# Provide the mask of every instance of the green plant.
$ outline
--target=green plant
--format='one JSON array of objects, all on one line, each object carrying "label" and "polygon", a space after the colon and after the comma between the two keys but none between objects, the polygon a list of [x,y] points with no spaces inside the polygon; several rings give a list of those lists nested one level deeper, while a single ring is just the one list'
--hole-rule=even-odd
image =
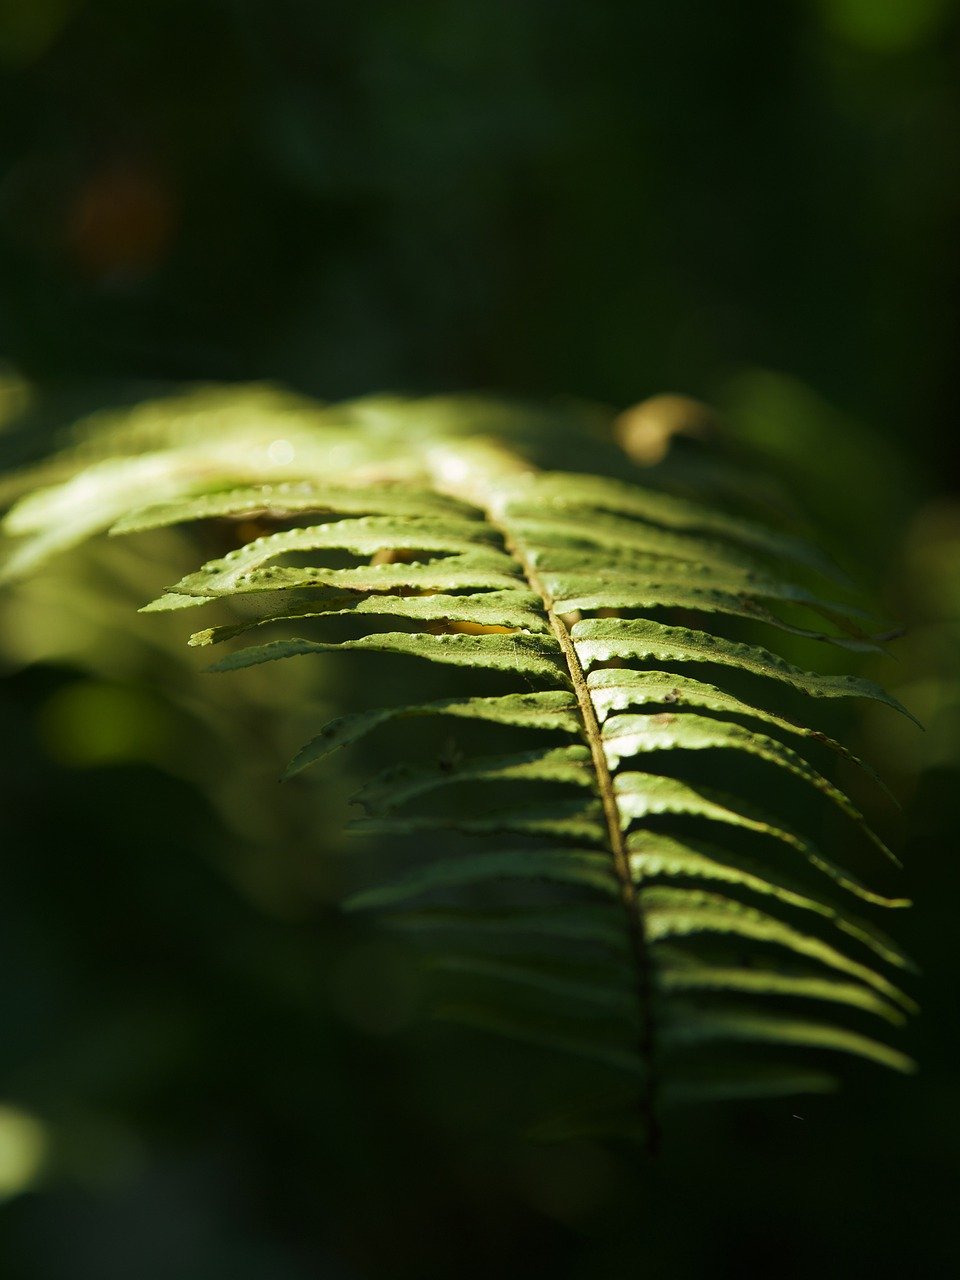
[{"label": "green plant", "polygon": [[[672,448],[661,466],[640,472],[617,445],[604,413],[578,408],[543,410],[479,400],[372,400],[325,408],[262,388],[200,391],[87,423],[67,450],[6,482],[7,578],[35,572],[45,559],[103,530],[122,535],[213,520],[233,547],[174,584],[147,612],[226,604],[233,615],[190,636],[192,646],[209,647],[280,627],[283,636],[234,649],[213,668],[228,672],[298,656],[357,650],[421,658],[454,669],[439,698],[414,696],[351,711],[323,727],[288,766],[290,777],[378,729],[434,718],[493,734],[498,750],[465,755],[462,747],[387,768],[358,793],[367,816],[353,826],[405,850],[401,873],[351,899],[424,941],[433,970],[454,979],[448,1013],[595,1063],[599,1102],[587,1123],[637,1132],[654,1145],[661,1102],[827,1089],[833,1078],[808,1057],[836,1050],[906,1071],[910,1060],[860,1027],[867,1018],[898,1026],[914,1005],[885,974],[909,961],[854,905],[890,908],[907,904],[874,892],[812,838],[826,808],[841,814],[851,861],[862,861],[869,845],[892,858],[849,797],[796,749],[802,744],[872,771],[805,718],[815,701],[863,697],[904,710],[876,684],[848,675],[814,674],[754,642],[758,634],[861,652],[877,648],[833,563],[803,538],[740,513],[769,507],[769,489],[698,446]],[[777,777],[797,785],[782,801]],[[440,853],[423,858],[424,832]]]}]

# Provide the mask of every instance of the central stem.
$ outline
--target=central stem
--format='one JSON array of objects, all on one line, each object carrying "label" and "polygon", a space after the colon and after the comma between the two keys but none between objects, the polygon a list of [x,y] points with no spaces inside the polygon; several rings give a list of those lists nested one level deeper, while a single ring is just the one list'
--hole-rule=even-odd
[{"label": "central stem", "polygon": [[633,966],[639,1019],[637,1047],[642,1071],[646,1073],[641,1104],[642,1116],[648,1152],[655,1154],[659,1146],[659,1128],[654,1106],[653,1057],[651,963],[636,884],[632,872],[613,782],[604,751],[601,731],[584,671],[566,623],[553,607],[554,601],[533,566],[505,528],[498,525],[508,548],[522,566],[529,586],[542,600],[554,635],[563,654],[577,700],[595,773],[607,831],[607,839],[626,917],[626,927]]},{"label": "central stem", "polygon": [[600,726],[584,671],[564,618],[555,611],[553,598],[531,560],[498,512],[497,480],[534,470],[530,465],[499,445],[482,442],[471,450],[437,450],[431,460],[434,480],[438,488],[466,500],[484,512],[487,522],[499,532],[507,549],[521,568],[531,591],[541,599],[552,631],[564,657],[578,705],[591,756],[606,827],[607,840],[626,918],[626,928],[634,975],[634,984],[639,1020],[637,1044],[641,1071],[645,1073],[639,1106],[648,1152],[655,1155],[659,1146],[659,1127],[655,1111],[654,1042],[652,1023],[653,993],[651,979],[652,967],[637,887],[633,876],[611,773],[606,759]]},{"label": "central stem", "polygon": [[509,551],[521,566],[531,590],[541,597],[554,636],[567,664],[589,747],[607,831],[607,842],[620,888],[620,897],[626,913],[627,935],[634,967],[636,999],[640,1022],[636,1048],[640,1055],[640,1067],[646,1074],[641,1102],[646,1143],[650,1155],[657,1153],[659,1145],[659,1127],[654,1108],[652,1000],[650,954],[636,885],[620,817],[620,808],[603,745],[603,737],[588,683],[567,624],[553,606],[553,599],[537,572],[507,529],[487,513],[489,520],[498,528]]}]

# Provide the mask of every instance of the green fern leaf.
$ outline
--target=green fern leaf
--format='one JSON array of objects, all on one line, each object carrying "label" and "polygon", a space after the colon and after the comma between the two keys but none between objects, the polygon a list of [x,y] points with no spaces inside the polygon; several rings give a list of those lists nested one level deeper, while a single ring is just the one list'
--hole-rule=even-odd
[{"label": "green fern leaf", "polygon": [[715,686],[688,677],[657,671],[614,669],[598,669],[589,674],[588,683],[599,720],[603,722],[611,713],[651,704],[667,707],[693,707],[728,714],[771,725],[792,735],[801,736],[824,745],[853,762],[884,789],[882,781],[871,767],[855,756],[844,746],[822,732],[806,727],[775,713],[757,707]]},{"label": "green fern leaf", "polygon": [[906,905],[904,900],[886,898],[871,891],[852,875],[820,852],[812,842],[748,802],[705,787],[695,788],[671,777],[629,772],[616,774],[615,786],[622,824],[626,830],[634,822],[661,815],[690,816],[772,837],[793,849],[814,867],[860,898],[875,905],[888,907]]},{"label": "green fern leaf", "polygon": [[496,697],[441,700],[426,704],[388,708],[342,717],[326,725],[319,735],[303,747],[288,767],[284,776],[290,778],[331,752],[358,740],[382,725],[397,719],[432,716],[479,720],[511,726],[533,728],[578,736],[582,734],[582,725],[576,710],[576,699],[572,693],[545,691]]},{"label": "green fern leaf", "polygon": [[[415,658],[458,669],[447,695],[350,710],[319,729],[287,767],[287,778],[390,725],[439,718],[502,735],[503,747],[439,761],[406,759],[367,782],[355,797],[367,812],[351,829],[417,845],[415,861],[347,900],[350,910],[370,910],[425,948],[427,972],[475,991],[442,1003],[440,1014],[584,1060],[619,1080],[584,1126],[640,1134],[654,1146],[662,1106],[676,1101],[828,1089],[833,1078],[809,1063],[823,1053],[852,1055],[902,1072],[912,1067],[906,1053],[858,1029],[861,1017],[895,1029],[915,1007],[884,970],[908,971],[911,963],[874,923],[849,910],[907,906],[866,886],[819,837],[758,804],[753,773],[733,766],[747,759],[820,795],[881,853],[889,852],[849,797],[796,747],[823,746],[876,776],[838,741],[779,706],[782,692],[807,708],[829,699],[867,698],[903,713],[899,702],[870,680],[806,670],[766,646],[779,636],[857,651],[878,649],[865,611],[845,599],[847,580],[827,556],[796,535],[730,514],[689,494],[734,495],[769,510],[764,484],[709,461],[666,463],[643,483],[612,439],[597,435],[598,414],[555,413],[474,400],[371,400],[326,409],[261,388],[203,391],[87,424],[60,458],[6,486],[18,499],[4,522],[11,546],[2,572],[15,579],[96,532],[129,535],[210,520],[246,541],[169,586],[148,613],[216,605],[234,613],[192,634],[193,646],[223,645],[262,629],[276,637],[226,654],[212,668],[224,673],[301,656],[336,664],[342,651]],[[699,783],[691,761],[727,761],[737,795]],[[707,1054],[714,1041],[727,1047],[714,1070]],[[709,669],[709,681],[684,673],[690,665]]]},{"label": "green fern leaf", "polygon": [[389,907],[434,892],[507,880],[529,880],[587,887],[608,896],[616,896],[618,884],[611,872],[608,859],[600,852],[565,849],[528,849],[462,856],[416,867],[403,877],[357,894],[346,901],[347,910]]},{"label": "green fern leaf", "polygon": [[571,630],[579,656],[586,667],[613,660],[652,660],[658,662],[696,662],[729,666],[757,675],[781,681],[804,693],[816,698],[861,697],[879,701],[909,716],[903,705],[873,682],[853,676],[835,677],[804,671],[765,649],[732,641],[702,632],[667,626],[648,620],[627,620],[600,618],[581,621]]},{"label": "green fern leaf", "polygon": [[383,632],[333,643],[320,642],[299,638],[277,641],[237,651],[214,664],[210,670],[228,671],[299,655],[353,649],[395,653],[419,657],[432,662],[525,674],[565,685],[569,683],[559,664],[559,648],[551,637],[526,633],[473,635],[469,634]]}]

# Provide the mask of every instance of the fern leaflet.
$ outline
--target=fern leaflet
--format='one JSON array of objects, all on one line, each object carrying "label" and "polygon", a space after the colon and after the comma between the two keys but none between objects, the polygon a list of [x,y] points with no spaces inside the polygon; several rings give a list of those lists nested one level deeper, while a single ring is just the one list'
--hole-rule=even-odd
[{"label": "fern leaflet", "polygon": [[[257,523],[259,535],[176,582],[147,611],[179,610],[226,602],[243,607],[231,620],[193,632],[196,647],[242,642],[213,667],[225,672],[294,657],[356,650],[411,656],[504,681],[498,694],[472,692],[352,712],[319,729],[286,769],[290,777],[387,725],[436,718],[499,726],[511,749],[434,766],[399,764],[374,777],[356,796],[367,815],[355,828],[391,837],[447,831],[485,841],[417,864],[354,897],[350,908],[375,910],[428,943],[434,968],[469,979],[494,995],[457,1011],[467,1021],[585,1058],[631,1082],[631,1123],[655,1146],[662,1101],[825,1088],[830,1078],[804,1064],[805,1051],[832,1050],[909,1071],[906,1055],[859,1027],[861,1017],[897,1026],[914,1007],[888,974],[910,964],[890,939],[849,905],[890,909],[907,903],[877,893],[787,817],[767,812],[740,760],[788,777],[885,856],[889,852],[847,795],[800,751],[810,743],[873,773],[838,742],[782,709],[783,694],[811,702],[859,696],[905,710],[870,680],[807,671],[765,646],[780,635],[858,652],[879,647],[833,564],[806,541],[645,479],[585,421],[477,401],[364,402],[325,410],[259,390],[203,393],[88,428],[79,446],[6,488],[22,495],[7,517],[10,578],[103,528],[124,536],[206,520]],[[760,1045],[759,1057],[705,1067],[704,1045]],[[700,756],[724,761],[733,791],[693,767]],[[774,1062],[763,1048],[788,1051]]]}]

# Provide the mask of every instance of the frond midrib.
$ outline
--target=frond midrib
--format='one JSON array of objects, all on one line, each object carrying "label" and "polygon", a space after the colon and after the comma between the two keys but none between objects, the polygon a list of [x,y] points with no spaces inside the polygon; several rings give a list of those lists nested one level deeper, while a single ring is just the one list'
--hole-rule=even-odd
[{"label": "frond midrib", "polygon": [[625,926],[634,973],[634,989],[638,1015],[637,1049],[641,1076],[638,1104],[648,1152],[655,1153],[659,1144],[659,1127],[656,1105],[655,1038],[652,1016],[653,1006],[652,964],[638,889],[628,850],[619,807],[599,724],[584,670],[565,620],[556,610],[555,601],[530,558],[526,555],[507,524],[488,506],[483,506],[484,515],[489,524],[500,533],[506,549],[519,565],[530,589],[541,601],[551,629],[561,651],[576,698],[585,740],[589,748],[606,830],[606,841],[618,885],[625,916]]}]

